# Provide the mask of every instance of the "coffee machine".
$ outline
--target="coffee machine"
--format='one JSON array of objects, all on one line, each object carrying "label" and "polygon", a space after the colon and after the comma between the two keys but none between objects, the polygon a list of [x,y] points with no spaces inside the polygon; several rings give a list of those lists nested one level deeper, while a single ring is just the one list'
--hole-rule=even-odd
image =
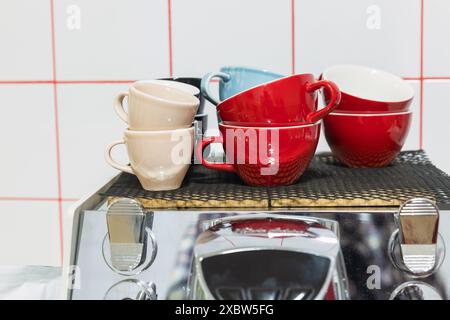
[{"label": "coffee machine", "polygon": [[450,240],[450,213],[448,207],[439,207],[430,199],[412,198],[399,206],[369,207],[272,208],[268,209],[254,208],[147,209],[143,201],[129,196],[107,197],[108,190],[117,183],[118,176],[74,206],[66,224],[66,232],[73,234],[66,244],[66,252],[64,297],[70,299],[229,299],[233,300],[264,299],[270,300],[343,299],[448,299],[450,292],[450,262],[446,258],[446,245]]}]

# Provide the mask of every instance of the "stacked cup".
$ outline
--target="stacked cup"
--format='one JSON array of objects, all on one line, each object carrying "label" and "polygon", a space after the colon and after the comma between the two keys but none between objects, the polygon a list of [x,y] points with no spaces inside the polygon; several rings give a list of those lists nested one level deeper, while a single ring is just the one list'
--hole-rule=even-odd
[{"label": "stacked cup", "polygon": [[[350,167],[383,167],[389,165],[399,153],[407,137],[412,119],[412,113],[409,108],[414,95],[413,90],[407,82],[392,74],[372,68],[352,65],[342,65],[329,68],[323,72],[322,79],[333,81],[339,86],[341,93],[341,101],[338,107],[324,121],[325,137],[335,157],[341,162]],[[329,94],[325,93],[325,101],[330,100]]]},{"label": "stacked cup", "polygon": [[[222,101],[247,89],[284,77],[283,75],[260,69],[237,66],[226,66],[221,68],[219,72],[213,72],[204,76],[201,82],[201,90],[204,97],[213,104],[217,106]],[[210,81],[216,78],[220,79],[219,86],[219,96],[220,100],[217,100],[212,93],[209,86]]]},{"label": "stacked cup", "polygon": [[[172,190],[180,187],[189,168],[193,151],[194,129],[192,124],[199,105],[199,99],[195,96],[198,92],[195,87],[174,81],[154,80],[139,81],[132,84],[127,92],[122,92],[116,97],[114,105],[116,111],[120,118],[128,124],[128,128],[124,132],[124,138],[114,142],[107,146],[105,154],[106,161],[113,167],[122,171],[136,175],[144,189],[151,191]],[[122,165],[113,160],[111,154],[113,147],[120,144],[126,144],[130,165]],[[128,98],[128,112],[125,111],[123,104],[125,96]]]},{"label": "stacked cup", "polygon": [[[233,172],[237,173],[242,180],[249,185],[262,186],[289,185],[297,181],[308,166],[316,150],[320,132],[320,121],[336,107],[340,99],[339,89],[329,80],[316,81],[312,74],[301,74],[279,78],[241,91],[243,83],[255,83],[263,76],[273,77],[273,73],[257,72],[258,80],[246,79],[246,75],[253,78],[256,74],[253,69],[245,74],[240,70],[236,72],[238,79],[233,79],[233,74],[222,72],[219,76],[224,85],[228,85],[226,92],[235,93],[217,103],[217,112],[222,121],[218,126],[222,136],[205,139],[197,147],[197,158],[202,159],[202,164],[208,168]],[[203,149],[212,142],[219,142],[223,144],[227,160],[225,164],[211,163],[202,158]],[[317,111],[317,91],[324,87],[329,94],[330,99],[326,107]],[[208,83],[211,79],[211,74],[207,74],[202,81],[202,93],[211,100],[208,88]]]}]

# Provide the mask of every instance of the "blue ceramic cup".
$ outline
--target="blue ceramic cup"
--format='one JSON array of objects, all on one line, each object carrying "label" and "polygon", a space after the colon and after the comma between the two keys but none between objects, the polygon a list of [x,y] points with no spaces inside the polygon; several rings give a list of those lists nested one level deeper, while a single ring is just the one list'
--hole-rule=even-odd
[{"label": "blue ceramic cup", "polygon": [[[203,96],[209,101],[215,105],[217,105],[222,101],[236,94],[253,87],[284,77],[283,75],[270,72],[265,70],[243,67],[236,67],[228,66],[220,68],[220,72],[206,74],[202,79],[201,84],[201,91]],[[220,78],[219,89],[219,93],[220,101],[213,97],[209,88],[210,81],[214,78]]]}]

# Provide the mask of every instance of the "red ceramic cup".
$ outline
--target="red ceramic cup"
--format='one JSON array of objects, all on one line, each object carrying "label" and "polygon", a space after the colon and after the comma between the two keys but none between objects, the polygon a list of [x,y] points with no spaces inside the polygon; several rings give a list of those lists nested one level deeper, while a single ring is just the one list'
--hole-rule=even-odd
[{"label": "red ceramic cup", "polygon": [[254,122],[249,122],[241,123],[243,122],[225,121],[220,122],[225,125],[234,126],[241,126],[245,125],[247,127],[284,127],[295,126],[299,126],[307,124],[308,123],[300,122],[294,122],[274,123]]},{"label": "red ceramic cup", "polygon": [[[309,235],[314,236],[314,230],[310,230],[311,228],[324,229],[325,227],[316,222],[310,222],[299,220],[281,219],[273,219],[261,218],[259,219],[251,219],[231,221],[230,222],[232,230],[237,233],[241,232],[258,237],[287,238],[294,236],[298,236],[300,232],[305,235]],[[285,232],[290,231],[292,232]]]},{"label": "red ceramic cup", "polygon": [[[217,110],[222,121],[238,123],[247,127],[247,123],[251,123],[255,126],[266,126],[267,124],[288,123],[314,123],[320,120],[332,111],[338,105],[340,98],[340,92],[336,85],[330,81],[325,80],[317,81],[312,74],[299,74],[286,77],[262,84],[239,93],[223,101],[217,105]],[[317,90],[324,87],[329,94],[329,101],[324,108],[317,110]]]},{"label": "red ceramic cup", "polygon": [[[235,172],[246,184],[257,186],[265,186],[288,185],[297,181],[308,166],[315,152],[320,134],[320,123],[283,127],[247,127],[218,124],[222,136],[206,138],[199,143],[196,150],[198,159],[202,159],[202,163],[206,168]],[[212,142],[222,142],[228,162],[221,164],[208,162],[202,157],[203,149]]]},{"label": "red ceramic cup", "polygon": [[[341,100],[334,112],[338,112],[342,111],[347,112],[398,112],[407,111],[414,97],[414,92],[411,86],[404,80],[390,73],[367,67],[351,65],[342,65],[329,68],[323,72],[321,79],[333,81],[339,88],[341,92]],[[324,94],[326,102],[334,98],[325,90]]]},{"label": "red ceramic cup", "polygon": [[353,113],[332,113],[324,119],[324,130],[326,139],[335,157],[341,162],[350,167],[384,167],[391,163],[400,151],[407,137],[412,118],[412,111],[407,112],[378,114],[370,113],[357,114]]}]

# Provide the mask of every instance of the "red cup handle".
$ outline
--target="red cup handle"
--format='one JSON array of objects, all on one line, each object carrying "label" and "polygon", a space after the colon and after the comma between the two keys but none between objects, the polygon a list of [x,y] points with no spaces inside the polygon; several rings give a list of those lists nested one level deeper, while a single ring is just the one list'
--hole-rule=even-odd
[{"label": "red cup handle", "polygon": [[206,161],[203,157],[203,150],[210,144],[214,142],[218,142],[222,144],[223,144],[223,138],[221,137],[207,137],[209,138],[204,138],[197,146],[196,153],[197,159],[201,159],[202,165],[210,169],[226,171],[231,172],[236,172],[233,165],[232,164],[224,163],[211,163]]},{"label": "red cup handle", "polygon": [[319,89],[323,87],[330,92],[330,100],[327,106],[321,109],[311,113],[307,115],[306,120],[311,123],[314,123],[320,120],[326,116],[330,113],[337,107],[340,102],[341,94],[336,84],[330,81],[326,80],[321,80],[316,82],[307,84],[306,88],[307,92],[311,92]]}]

